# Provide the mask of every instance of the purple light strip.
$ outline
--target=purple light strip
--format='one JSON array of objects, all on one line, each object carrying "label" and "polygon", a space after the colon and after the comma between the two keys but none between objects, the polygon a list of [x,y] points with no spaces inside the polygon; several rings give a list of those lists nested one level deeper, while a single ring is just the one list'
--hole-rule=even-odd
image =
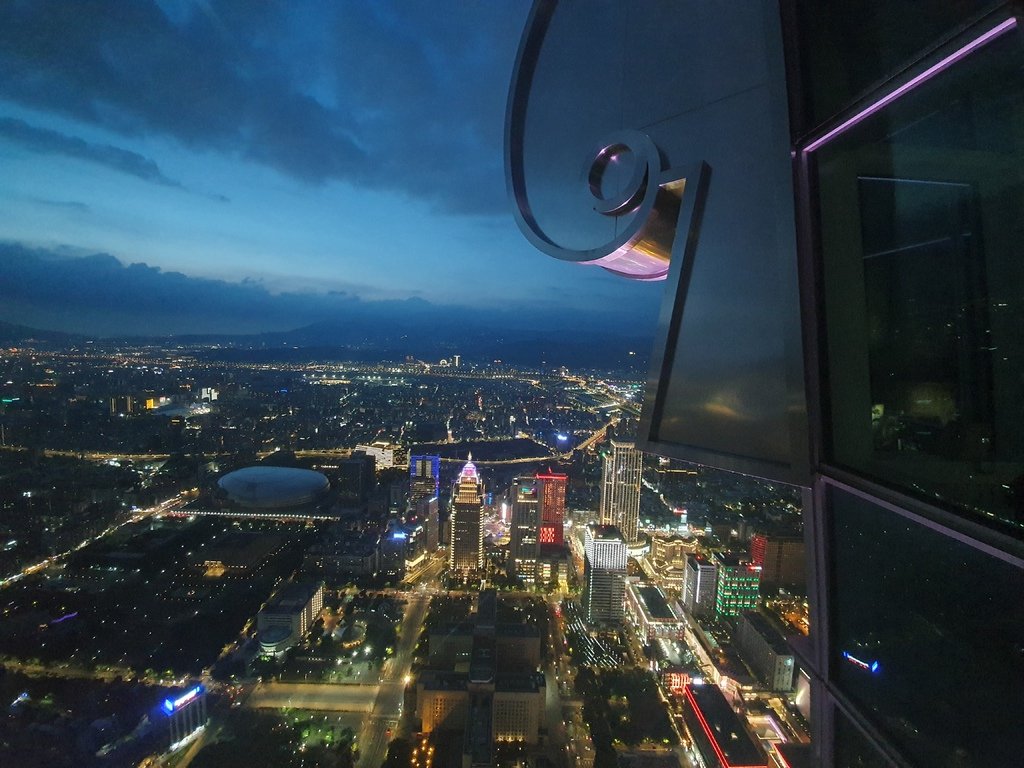
[{"label": "purple light strip", "polygon": [[1017,26],[1017,18],[1009,18],[994,27],[941,60],[910,80],[871,104],[804,148],[803,153],[811,153],[893,102],[915,88],[969,55],[978,49]]}]

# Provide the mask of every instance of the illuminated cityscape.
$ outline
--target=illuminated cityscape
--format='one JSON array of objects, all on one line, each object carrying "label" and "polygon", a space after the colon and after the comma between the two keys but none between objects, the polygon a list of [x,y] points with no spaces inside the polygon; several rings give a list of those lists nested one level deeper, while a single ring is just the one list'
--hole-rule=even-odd
[{"label": "illuminated cityscape", "polygon": [[1020,765],[1024,742],[1024,431],[1019,236],[1024,66],[1020,4],[914,2],[590,3],[463,3],[442,14],[432,4],[171,2],[72,4],[46,0],[0,6],[0,443],[0,767],[71,768],[964,768]]},{"label": "illuminated cityscape", "polygon": [[[450,758],[465,747],[492,750],[495,763],[534,756],[603,762],[612,746],[589,735],[599,722],[572,709],[578,675],[650,698],[671,743],[685,743],[680,712],[659,702],[654,686],[663,686],[669,701],[683,701],[680,680],[708,680],[719,653],[729,652],[728,627],[715,619],[715,567],[696,588],[698,606],[672,575],[694,557],[711,564],[719,552],[747,558],[773,525],[799,525],[799,499],[793,492],[629,451],[644,479],[634,490],[640,548],[630,549],[618,534],[597,524],[609,436],[637,422],[639,385],[618,373],[494,369],[463,358],[457,373],[414,364],[213,363],[206,349],[95,343],[80,347],[25,342],[3,350],[4,507],[4,621],[0,650],[16,700],[13,737],[43,712],[53,684],[71,707],[75,690],[110,691],[132,679],[141,686],[115,710],[121,727],[95,734],[106,760],[126,764],[173,747],[160,761],[217,750],[222,735],[268,726],[282,749],[346,753],[361,766],[385,761],[390,744],[420,744],[414,760]],[[769,611],[781,633],[801,632],[807,607],[796,584]],[[520,424],[462,431],[480,400],[500,399]],[[415,417],[372,424],[380,398]],[[278,711],[306,723],[299,737],[274,730]],[[434,423],[452,435],[432,442],[411,442]],[[202,686],[201,704],[165,706]],[[474,601],[485,585],[493,585],[484,616]],[[467,728],[487,715],[490,741]],[[795,708],[782,728],[805,729]],[[627,659],[636,664],[633,677],[615,672]],[[374,442],[394,446],[380,464]],[[644,743],[642,729],[625,743]],[[108,407],[118,397],[126,409]]]}]

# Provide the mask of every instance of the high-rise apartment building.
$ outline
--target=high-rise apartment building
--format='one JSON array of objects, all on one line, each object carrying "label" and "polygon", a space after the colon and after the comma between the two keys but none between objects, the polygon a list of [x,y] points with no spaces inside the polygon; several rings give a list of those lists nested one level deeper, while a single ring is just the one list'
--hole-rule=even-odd
[{"label": "high-rise apartment building", "polygon": [[539,551],[540,510],[540,488],[537,480],[532,477],[522,477],[516,479],[509,491],[511,507],[509,561],[514,574],[528,584],[534,581]]},{"label": "high-rise apartment building", "polygon": [[462,469],[453,487],[449,525],[450,534],[449,549],[449,567],[451,571],[466,574],[481,570],[484,563],[483,530],[484,486],[475,466],[470,459]]},{"label": "high-rise apartment building", "polygon": [[682,602],[687,611],[694,616],[708,615],[714,611],[716,592],[716,565],[700,554],[693,553],[686,556],[682,589]]},{"label": "high-rise apartment building", "polygon": [[745,558],[718,552],[715,557],[716,572],[715,605],[715,614],[718,618],[736,616],[743,611],[756,610],[759,603],[760,575],[760,567],[753,565]]},{"label": "high-rise apartment building", "polygon": [[620,531],[615,526],[591,524],[587,526],[584,536],[584,579],[582,602],[584,618],[589,624],[619,626],[624,617],[624,596],[627,567],[627,546]]},{"label": "high-rise apartment building", "polygon": [[633,443],[611,440],[603,462],[600,508],[600,517],[602,525],[612,525],[618,527],[627,544],[637,541],[638,531],[642,462],[642,456]]},{"label": "high-rise apartment building", "polygon": [[568,475],[550,471],[546,473],[538,473],[536,479],[539,491],[540,526],[539,531],[539,543],[543,545],[564,545],[564,524]]},{"label": "high-rise apartment building", "polygon": [[[1024,207],[1024,38],[1020,3],[892,0],[815,3],[792,0],[721,4],[683,0],[674,4],[623,3],[604,16],[567,1],[536,3],[523,41],[509,100],[506,169],[517,221],[532,243],[554,257],[605,267],[621,275],[668,280],[636,444],[646,451],[802,486],[811,637],[795,650],[810,679],[813,764],[824,766],[1013,765],[1024,751],[1019,667],[1024,608],[1024,411],[1019,406],[1024,360],[1020,214]],[[605,170],[631,167],[629,183],[604,183]],[[955,690],[956,706],[935,706]],[[730,753],[729,764],[755,764]]]}]

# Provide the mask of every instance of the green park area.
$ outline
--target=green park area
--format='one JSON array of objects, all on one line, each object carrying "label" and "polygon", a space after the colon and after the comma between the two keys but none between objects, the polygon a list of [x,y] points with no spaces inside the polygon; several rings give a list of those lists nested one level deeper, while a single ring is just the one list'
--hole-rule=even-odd
[{"label": "green park area", "polygon": [[647,744],[673,745],[678,743],[664,702],[659,694],[654,677],[645,670],[624,668],[599,670],[585,667],[580,669],[576,679],[576,693],[584,700],[583,713],[590,729],[595,751],[595,768],[613,768],[617,764],[615,746],[632,747]]}]

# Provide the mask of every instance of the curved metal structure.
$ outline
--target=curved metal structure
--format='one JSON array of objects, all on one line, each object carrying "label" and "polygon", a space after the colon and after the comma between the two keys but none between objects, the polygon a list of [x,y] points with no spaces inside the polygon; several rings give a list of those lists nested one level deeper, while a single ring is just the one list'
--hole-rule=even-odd
[{"label": "curved metal structure", "polygon": [[[537,99],[543,99],[547,81],[537,78],[538,68],[544,69],[546,39],[556,5],[547,3],[534,6],[518,55],[509,98],[506,127],[506,177],[517,223],[530,242],[542,252],[559,259],[600,266],[623,277],[642,280],[663,280],[668,274],[682,183],[679,173],[668,169],[652,139],[641,131],[625,128],[613,129],[615,120],[598,120],[590,125],[610,127],[582,153],[578,142],[571,136],[554,137],[549,117],[535,119],[540,110],[530,110]],[[535,195],[531,177],[539,174],[541,185],[552,180],[543,172],[551,167],[545,157],[553,151],[559,156],[555,166],[562,175],[555,183],[563,200],[566,185],[574,204],[569,215],[576,233],[559,232],[541,211],[553,201],[542,191]],[[566,172],[565,163],[580,165],[579,173]]]}]

